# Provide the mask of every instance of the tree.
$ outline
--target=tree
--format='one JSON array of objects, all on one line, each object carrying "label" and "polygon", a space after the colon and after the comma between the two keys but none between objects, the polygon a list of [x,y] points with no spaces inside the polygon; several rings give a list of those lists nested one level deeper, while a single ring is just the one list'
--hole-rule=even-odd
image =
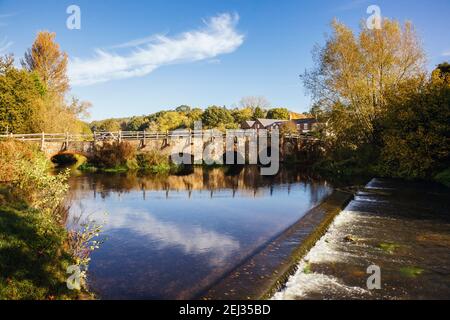
[{"label": "tree", "polygon": [[294,135],[299,133],[299,131],[297,128],[296,124],[292,121],[288,121],[288,122],[282,124],[280,130],[280,134],[283,135]]},{"label": "tree", "polygon": [[194,129],[194,126],[195,122],[200,121],[201,121],[203,112],[203,110],[199,108],[194,108],[190,110],[187,115],[187,119],[185,125],[188,128]]},{"label": "tree", "polygon": [[129,131],[141,131],[145,130],[148,124],[144,117],[133,117],[126,125],[126,130]]},{"label": "tree", "polygon": [[248,97],[243,97],[240,102],[240,107],[244,109],[249,108],[253,110],[257,108],[259,108],[263,110],[270,108],[270,103],[265,97],[259,96],[246,96]]},{"label": "tree", "polygon": [[188,113],[191,111],[191,107],[186,105],[182,105],[178,107],[174,110],[178,112],[187,114]]},{"label": "tree", "polygon": [[203,125],[208,128],[212,128],[223,129],[234,127],[236,126],[232,115],[230,111],[224,107],[212,106],[207,108],[204,112],[202,116]]},{"label": "tree", "polygon": [[364,24],[358,37],[349,28],[335,20],[332,24],[333,34],[327,41],[324,47],[316,47],[314,54],[316,66],[313,70],[306,71],[302,78],[305,86],[312,95],[314,102],[319,105],[325,112],[332,112],[333,108],[339,108],[339,112],[350,122],[349,126],[352,130],[357,129],[363,141],[370,142],[374,140],[374,120],[385,112],[387,107],[387,98],[390,93],[396,91],[401,84],[407,82],[412,86],[418,86],[425,77],[425,55],[411,23],[405,23],[403,27],[397,22],[385,19],[381,29],[368,29]]},{"label": "tree", "polygon": [[252,120],[254,120],[266,118],[266,114],[265,110],[259,107],[256,107],[254,110]]},{"label": "tree", "polygon": [[91,123],[91,127],[92,131],[109,132],[117,132],[121,130],[121,126],[120,122],[114,119],[107,119],[105,120]]},{"label": "tree", "polygon": [[165,132],[166,131],[172,131],[178,129],[184,128],[187,121],[187,117],[184,113],[180,113],[175,111],[170,111],[162,113],[161,113],[159,117],[157,117],[156,121],[153,122],[153,128],[159,131]]},{"label": "tree", "polygon": [[444,62],[440,64],[437,67],[438,70],[443,74],[450,74],[450,64],[448,62]]},{"label": "tree", "polygon": [[436,69],[432,72],[432,81],[436,83],[446,83],[450,86],[450,64],[446,62],[442,62],[444,63],[439,64]]},{"label": "tree", "polygon": [[290,113],[288,109],[284,108],[272,108],[274,109],[270,109],[267,114],[267,118],[270,119],[289,120],[290,118]]},{"label": "tree", "polygon": [[24,70],[20,70],[14,67],[14,60],[12,56],[0,58],[0,132],[27,133],[38,132],[38,116],[42,109],[45,92],[38,76],[34,73],[29,73]]},{"label": "tree", "polygon": [[233,116],[235,122],[239,124],[245,121],[252,120],[253,116],[253,111],[251,108],[247,107],[247,108],[238,109],[234,109],[232,112],[232,116]]},{"label": "tree", "polygon": [[381,160],[379,165],[381,174],[386,175],[405,178],[430,178],[442,170],[447,169],[450,161],[450,88],[445,82],[437,83],[430,81],[418,89],[404,88],[405,93],[400,96],[396,95],[389,98],[390,107],[383,121],[383,130],[382,134],[383,146],[381,154]]},{"label": "tree", "polygon": [[25,54],[22,64],[27,70],[36,72],[47,87],[48,90],[62,96],[66,94],[69,89],[69,80],[67,74],[68,57],[67,54],[61,51],[59,46],[55,41],[56,34],[45,31],[39,32],[32,46]]}]

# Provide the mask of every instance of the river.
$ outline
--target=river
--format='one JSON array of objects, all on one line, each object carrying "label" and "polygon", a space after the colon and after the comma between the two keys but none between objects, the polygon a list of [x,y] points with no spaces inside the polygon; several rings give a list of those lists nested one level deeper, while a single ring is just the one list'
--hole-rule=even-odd
[{"label": "river", "polygon": [[[289,280],[285,288],[275,295],[274,299],[386,299],[390,300],[405,299],[450,299],[450,189],[431,183],[378,179],[373,179],[367,186],[357,192],[354,199],[337,217],[324,236],[298,265],[298,271]],[[379,288],[367,284],[368,277],[375,274],[372,266],[378,267]]]},{"label": "river", "polygon": [[93,219],[105,226],[100,238],[106,241],[93,253],[89,269],[88,287],[102,299],[193,299],[256,251],[296,222],[310,209],[318,204],[333,191],[332,186],[325,181],[311,178],[297,171],[282,169],[278,175],[273,177],[261,177],[258,167],[223,168],[205,169],[198,167],[182,175],[162,176],[148,176],[136,174],[88,174],[74,173],[70,179],[70,212],[69,223],[79,216]]}]

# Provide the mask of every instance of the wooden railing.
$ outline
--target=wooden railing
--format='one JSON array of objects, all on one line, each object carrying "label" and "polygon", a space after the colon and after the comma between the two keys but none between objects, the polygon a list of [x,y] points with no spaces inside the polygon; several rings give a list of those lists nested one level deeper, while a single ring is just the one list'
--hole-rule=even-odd
[{"label": "wooden railing", "polygon": [[[225,137],[225,134],[218,131],[210,130],[197,131],[195,130],[176,130],[178,131],[166,132],[129,131],[107,132],[95,132],[91,134],[52,133],[13,134],[12,133],[0,134],[0,139],[11,139],[23,141],[54,142],[87,142],[113,140],[121,141],[144,140],[156,140],[172,138],[185,138],[189,137],[194,138],[202,138],[205,134],[216,137],[220,136]],[[284,134],[283,138],[302,139],[306,139],[311,140],[311,138],[300,134]],[[271,136],[270,131],[266,135]],[[248,132],[246,134],[248,137]]]}]

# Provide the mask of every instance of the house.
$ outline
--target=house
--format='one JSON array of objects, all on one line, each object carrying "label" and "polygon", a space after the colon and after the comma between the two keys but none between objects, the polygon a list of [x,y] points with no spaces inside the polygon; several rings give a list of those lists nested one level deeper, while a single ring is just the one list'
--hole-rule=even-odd
[{"label": "house", "polygon": [[287,122],[288,122],[288,120],[270,119],[257,119],[254,124],[252,128],[253,129],[265,129],[269,130],[276,129],[280,129],[282,125],[283,124]]},{"label": "house", "polygon": [[309,116],[304,116],[300,119],[287,120],[271,119],[258,119],[255,121],[244,121],[241,125],[241,129],[267,129],[265,130],[281,129],[282,125],[290,122],[295,124],[299,133],[299,134],[308,133],[314,130],[318,123],[316,119]]},{"label": "house", "polygon": [[311,117],[306,118],[292,120],[290,121],[294,122],[297,127],[297,129],[299,132],[300,133],[307,133],[312,131],[316,128],[318,123],[316,119]]},{"label": "house", "polygon": [[243,121],[241,124],[241,129],[252,129],[255,123],[255,121]]}]

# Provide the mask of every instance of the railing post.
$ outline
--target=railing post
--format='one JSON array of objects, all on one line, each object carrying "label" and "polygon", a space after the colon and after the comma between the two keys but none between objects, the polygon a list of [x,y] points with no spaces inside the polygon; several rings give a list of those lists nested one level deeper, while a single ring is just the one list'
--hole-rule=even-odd
[{"label": "railing post", "polygon": [[69,134],[67,131],[65,134],[65,150],[67,151],[69,148]]},{"label": "railing post", "polygon": [[45,138],[45,134],[46,133],[42,132],[41,137],[41,146],[40,148],[42,152],[44,150]]},{"label": "railing post", "polygon": [[96,141],[96,131],[93,132],[93,138],[95,144]]},{"label": "railing post", "polygon": [[145,148],[146,144],[146,132],[144,129],[143,134],[143,145]]},{"label": "railing post", "polygon": [[120,144],[122,141],[122,131],[119,131],[119,137],[118,138]]}]

